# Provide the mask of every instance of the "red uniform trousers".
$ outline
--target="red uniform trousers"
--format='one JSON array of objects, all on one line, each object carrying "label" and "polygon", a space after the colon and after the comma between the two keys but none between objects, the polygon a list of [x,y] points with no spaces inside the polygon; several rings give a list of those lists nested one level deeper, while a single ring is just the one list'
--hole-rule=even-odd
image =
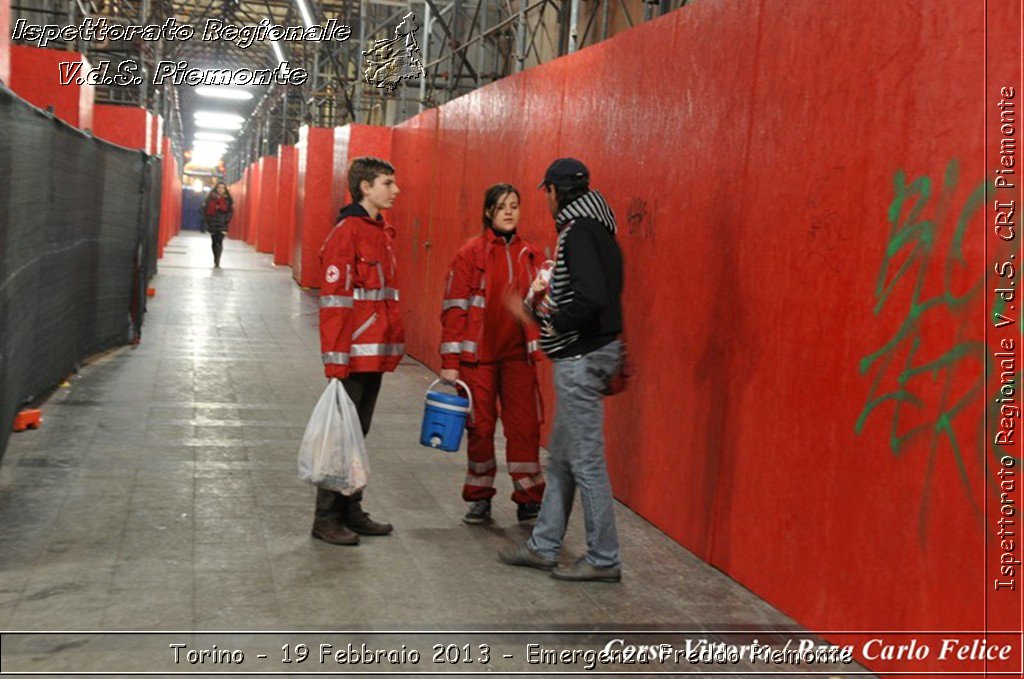
[{"label": "red uniform trousers", "polygon": [[470,502],[490,498],[496,494],[494,483],[497,468],[494,442],[499,400],[501,419],[506,440],[506,454],[507,466],[515,487],[511,497],[516,504],[540,503],[543,495],[544,481],[539,460],[539,425],[537,379],[534,366],[523,357],[505,359],[492,363],[460,364],[459,370],[460,378],[472,389],[474,422],[468,428],[468,471],[463,491],[463,499]]}]

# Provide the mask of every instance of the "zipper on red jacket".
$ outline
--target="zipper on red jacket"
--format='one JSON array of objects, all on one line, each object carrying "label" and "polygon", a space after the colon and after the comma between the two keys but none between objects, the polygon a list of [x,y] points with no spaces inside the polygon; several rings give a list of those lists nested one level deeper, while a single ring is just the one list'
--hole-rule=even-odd
[{"label": "zipper on red jacket", "polygon": [[510,252],[510,243],[507,241],[505,241],[505,245],[506,255],[508,267],[508,281],[510,284],[514,282],[513,279],[513,273],[514,269]]}]

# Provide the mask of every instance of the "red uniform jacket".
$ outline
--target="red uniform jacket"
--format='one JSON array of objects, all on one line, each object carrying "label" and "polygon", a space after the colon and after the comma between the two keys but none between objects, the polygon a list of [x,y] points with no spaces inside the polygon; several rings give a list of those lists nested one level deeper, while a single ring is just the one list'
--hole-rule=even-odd
[{"label": "red uniform jacket", "polygon": [[509,243],[488,228],[479,236],[470,239],[460,248],[451,265],[442,306],[442,339],[440,350],[443,369],[457,369],[460,362],[472,363],[500,359],[514,343],[522,348],[522,354],[538,361],[542,355],[539,348],[539,330],[533,325],[521,326],[501,304],[501,295],[507,287],[512,287],[520,297],[525,295],[544,257],[538,249],[516,234]]},{"label": "red uniform jacket", "polygon": [[373,221],[360,205],[351,205],[342,210],[339,222],[329,234],[320,252],[321,269],[320,304],[320,335],[323,361],[327,377],[345,378],[352,372],[386,372],[394,370],[404,353],[404,331],[399,308],[399,292],[397,280],[397,264],[392,245],[394,232],[383,220]]}]

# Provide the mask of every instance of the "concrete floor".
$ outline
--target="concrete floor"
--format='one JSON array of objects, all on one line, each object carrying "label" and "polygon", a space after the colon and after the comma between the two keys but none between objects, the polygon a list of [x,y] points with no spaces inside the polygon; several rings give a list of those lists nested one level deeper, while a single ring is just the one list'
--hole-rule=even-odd
[{"label": "concrete floor", "polygon": [[[431,451],[417,445],[422,397],[433,373],[409,358],[385,380],[368,443],[373,476],[364,503],[373,516],[395,523],[393,536],[365,539],[357,548],[332,546],[310,538],[314,491],[296,479],[296,453],[309,413],[324,385],[319,357],[316,298],[293,284],[289,271],[236,241],[227,241],[222,270],[212,270],[208,237],[185,233],[171,242],[161,263],[140,346],[113,351],[87,365],[45,404],[42,429],[13,435],[0,470],[0,630],[588,630],[613,629],[761,631],[801,630],[797,624],[717,570],[705,564],[625,507],[617,506],[625,579],[620,585],[560,583],[535,570],[507,568],[496,560],[496,549],[528,535],[516,522],[510,480],[499,473],[494,524],[474,528],[459,521],[466,508],[459,495],[465,455]],[[4,642],[4,669],[181,669],[168,665],[167,641],[159,636],[144,637],[151,653],[123,654],[125,640],[110,636],[7,635]],[[583,553],[582,514],[576,507],[565,557]],[[283,639],[251,635],[234,641],[265,645],[279,657]],[[188,644],[214,642],[179,633]]]}]

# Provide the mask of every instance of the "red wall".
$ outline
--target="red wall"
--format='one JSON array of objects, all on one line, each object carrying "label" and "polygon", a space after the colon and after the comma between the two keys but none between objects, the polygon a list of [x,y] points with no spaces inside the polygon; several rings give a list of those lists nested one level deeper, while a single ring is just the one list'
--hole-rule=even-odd
[{"label": "red wall", "polygon": [[164,138],[163,155],[161,210],[158,231],[158,257],[162,257],[163,249],[167,242],[181,230],[181,215],[182,193],[180,166],[170,147],[170,139]]},{"label": "red wall", "polygon": [[278,161],[277,156],[268,156],[259,159],[260,173],[260,191],[261,201],[259,209],[256,243],[257,252],[268,253],[274,253],[276,242]]},{"label": "red wall", "polygon": [[340,207],[352,201],[348,188],[347,168],[353,159],[363,156],[374,156],[387,160],[391,158],[393,128],[358,124],[350,124],[334,128],[334,164],[332,194],[333,202]]},{"label": "red wall", "polygon": [[303,287],[316,287],[319,281],[319,252],[324,240],[334,225],[339,208],[352,200],[347,188],[347,167],[355,157],[371,155],[388,159],[391,155],[392,128],[355,124],[332,128],[301,128],[299,142],[296,148],[297,167],[293,256],[294,277]]},{"label": "red wall", "polygon": [[296,210],[293,267],[293,277],[302,287],[314,287],[318,285],[320,272],[318,254],[325,238],[334,224],[337,208],[332,198],[332,175],[334,152],[334,130],[330,128],[314,128],[304,125],[300,130],[297,152],[297,189],[295,206]]},{"label": "red wall", "polygon": [[292,255],[294,246],[295,212],[295,204],[297,185],[297,155],[295,146],[280,145],[278,151],[277,217],[275,227],[274,264],[292,266]]},{"label": "red wall", "polygon": [[[618,217],[626,267],[626,332],[636,376],[628,395],[608,401],[608,458],[616,496],[678,541],[813,630],[907,630],[1019,628],[1020,590],[991,601],[993,568],[985,563],[985,538],[994,532],[982,509],[997,494],[986,468],[993,455],[980,437],[983,418],[985,219],[981,196],[987,113],[981,95],[986,23],[981,3],[897,1],[874,13],[850,1],[727,0],[696,3],[582,51],[490,85],[409,121],[394,131],[392,151],[401,193],[390,216],[398,229],[408,353],[438,368],[439,314],[445,270],[459,243],[478,232],[483,190],[496,181],[511,181],[523,191],[522,233],[543,245],[554,245],[554,229],[537,184],[550,160],[567,154],[584,160]],[[988,19],[988,49],[1013,55],[1020,10],[1002,2]],[[1002,58],[1003,83],[1020,83],[1019,62]],[[796,41],[792,26],[816,27]],[[692,595],[684,582],[672,596]]]},{"label": "red wall", "polygon": [[10,88],[20,96],[34,105],[44,109],[51,105],[57,117],[80,129],[92,129],[94,88],[90,85],[61,85],[59,81],[59,63],[64,62],[82,62],[81,73],[83,77],[90,68],[89,63],[77,52],[11,45],[10,50],[11,59]]},{"label": "red wall", "polygon": [[93,114],[93,132],[94,136],[128,148],[135,148],[147,151],[150,147],[151,115],[147,110],[139,107],[102,104],[95,104]]},{"label": "red wall", "polygon": [[6,84],[10,84],[10,49],[11,19],[10,0],[0,0],[0,81]]}]

